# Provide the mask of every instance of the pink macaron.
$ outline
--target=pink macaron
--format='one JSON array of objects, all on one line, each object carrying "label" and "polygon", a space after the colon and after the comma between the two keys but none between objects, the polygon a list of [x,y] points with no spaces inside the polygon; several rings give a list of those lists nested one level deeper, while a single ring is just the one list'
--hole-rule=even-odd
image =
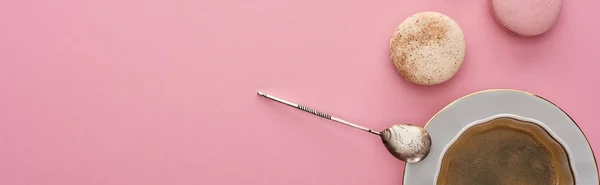
[{"label": "pink macaron", "polygon": [[556,22],[559,16],[561,8],[561,0],[491,0],[490,5],[491,5],[491,9],[496,20],[503,28],[514,34],[522,36],[534,36],[542,34],[551,29]]}]

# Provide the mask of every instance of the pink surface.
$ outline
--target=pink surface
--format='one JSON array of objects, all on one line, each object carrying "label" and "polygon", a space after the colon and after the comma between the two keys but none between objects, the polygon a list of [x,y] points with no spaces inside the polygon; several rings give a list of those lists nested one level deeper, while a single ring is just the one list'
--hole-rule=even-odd
[{"label": "pink surface", "polygon": [[553,27],[559,17],[561,10],[561,0],[490,0],[491,7],[496,19],[501,26],[519,35],[528,36],[535,36],[544,33]]},{"label": "pink surface", "polygon": [[[357,184],[401,185],[403,164],[387,154],[377,137],[330,122],[258,97],[255,92],[260,90],[314,107],[354,122],[378,129],[400,122],[423,124],[444,105],[465,94],[489,88],[513,88],[540,94],[561,106],[579,123],[596,151],[600,154],[600,128],[598,115],[600,66],[598,48],[600,27],[594,17],[600,17],[600,1],[566,1],[556,28],[538,38],[518,38],[504,31],[493,21],[487,1],[424,1],[392,0],[374,1],[310,0],[298,1],[257,0],[251,1],[143,0],[54,0],[0,1],[0,184],[13,185],[154,185],[175,184],[179,185],[246,184],[254,185]],[[388,57],[388,42],[396,26],[409,15],[428,10],[441,12],[453,18],[462,26],[467,42],[467,55],[463,67],[453,79],[441,86],[423,87],[409,84],[396,74]]]}]

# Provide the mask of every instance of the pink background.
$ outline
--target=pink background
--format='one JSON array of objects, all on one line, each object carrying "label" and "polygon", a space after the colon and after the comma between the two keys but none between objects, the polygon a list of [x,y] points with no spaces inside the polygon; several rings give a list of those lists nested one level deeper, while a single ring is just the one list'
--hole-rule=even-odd
[{"label": "pink background", "polygon": [[[485,0],[380,0],[376,1],[318,0],[161,0],[5,0],[0,3],[0,184],[13,185],[156,185],[175,184],[179,185],[246,184],[256,185],[355,184],[401,185],[404,164],[387,154],[377,137],[330,122],[256,96],[258,89],[379,130],[396,123],[413,123],[422,125],[443,106],[457,98],[472,92],[490,88],[510,88],[533,92],[554,101],[564,109],[579,123],[597,153],[600,149],[600,126],[598,122],[600,51],[600,28],[598,23],[600,1],[584,0],[565,1],[561,18],[552,31],[540,37],[525,39],[509,35],[495,23]],[[449,15],[461,25],[467,40],[467,56],[463,67],[450,82],[434,87],[421,87],[407,83],[396,74],[388,58],[388,42],[394,29],[404,18],[420,11],[436,11]]]}]

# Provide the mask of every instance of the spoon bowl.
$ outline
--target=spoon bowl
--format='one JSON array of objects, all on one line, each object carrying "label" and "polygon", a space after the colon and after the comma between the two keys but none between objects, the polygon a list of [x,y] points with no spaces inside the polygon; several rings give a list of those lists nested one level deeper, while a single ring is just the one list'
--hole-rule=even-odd
[{"label": "spoon bowl", "polygon": [[415,163],[420,161],[424,159],[429,154],[431,147],[431,137],[424,128],[418,126],[406,124],[398,124],[390,127],[386,129],[381,132],[380,136],[384,145],[390,154],[402,161],[409,163]]}]

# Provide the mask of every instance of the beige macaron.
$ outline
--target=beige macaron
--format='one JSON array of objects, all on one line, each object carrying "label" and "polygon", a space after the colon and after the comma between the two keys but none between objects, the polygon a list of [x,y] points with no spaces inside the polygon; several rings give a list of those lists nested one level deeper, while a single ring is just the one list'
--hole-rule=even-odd
[{"label": "beige macaron", "polygon": [[409,17],[400,24],[395,31],[390,42],[390,57],[399,74],[405,79],[413,83],[423,85],[435,85],[440,84],[449,80],[457,73],[463,62],[465,55],[466,45],[463,33],[459,25],[449,17],[443,14],[435,12],[420,12]]}]

